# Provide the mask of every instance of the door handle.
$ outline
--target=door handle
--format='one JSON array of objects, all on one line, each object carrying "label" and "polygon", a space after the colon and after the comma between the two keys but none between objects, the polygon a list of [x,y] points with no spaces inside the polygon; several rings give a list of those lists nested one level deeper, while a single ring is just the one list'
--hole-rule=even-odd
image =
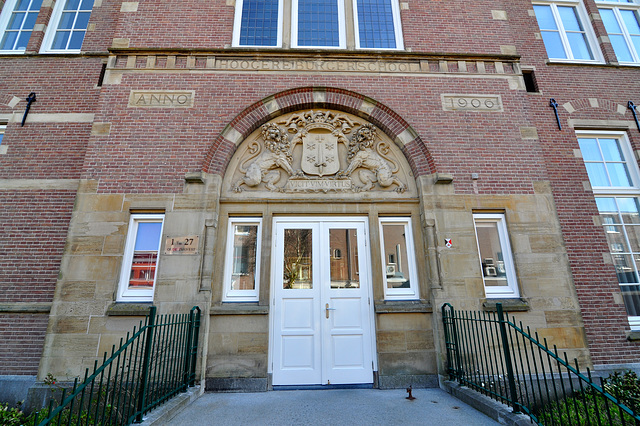
[{"label": "door handle", "polygon": [[327,320],[329,317],[329,311],[332,310],[336,310],[336,308],[329,308],[329,304],[327,303],[326,303],[325,307],[326,315]]}]

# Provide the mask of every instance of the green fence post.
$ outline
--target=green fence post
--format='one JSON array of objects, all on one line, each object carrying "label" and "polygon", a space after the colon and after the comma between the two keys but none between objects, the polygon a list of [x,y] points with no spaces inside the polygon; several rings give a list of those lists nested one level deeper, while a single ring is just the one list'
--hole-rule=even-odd
[{"label": "green fence post", "polygon": [[183,389],[187,389],[189,385],[190,374],[191,368],[190,368],[192,348],[192,340],[194,325],[195,327],[194,309],[191,309],[189,315],[189,322],[187,330],[186,346],[185,351],[185,357],[183,369]]},{"label": "green fence post", "polygon": [[141,368],[142,368],[138,393],[138,400],[137,413],[135,422],[138,423],[142,422],[144,408],[146,403],[146,395],[148,386],[149,366],[151,358],[151,351],[152,347],[156,312],[156,307],[151,305],[149,315],[149,320],[147,325],[147,329],[145,337],[143,361]]},{"label": "green fence post", "polygon": [[510,353],[509,349],[509,345],[504,317],[501,303],[496,303],[502,344],[507,372],[508,383],[510,388],[511,400],[514,413],[520,413],[515,382],[514,372]]}]

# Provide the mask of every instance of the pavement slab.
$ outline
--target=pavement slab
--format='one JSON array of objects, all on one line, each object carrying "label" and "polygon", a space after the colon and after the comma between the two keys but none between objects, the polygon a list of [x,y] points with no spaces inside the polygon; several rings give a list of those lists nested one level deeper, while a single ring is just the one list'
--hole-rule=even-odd
[{"label": "pavement slab", "polygon": [[447,426],[497,425],[497,422],[438,388],[413,389],[413,395],[416,399],[411,401],[406,399],[407,394],[404,389],[388,390],[366,389],[302,390],[284,390],[256,393],[206,393],[185,408],[164,425],[351,425],[430,425]]}]

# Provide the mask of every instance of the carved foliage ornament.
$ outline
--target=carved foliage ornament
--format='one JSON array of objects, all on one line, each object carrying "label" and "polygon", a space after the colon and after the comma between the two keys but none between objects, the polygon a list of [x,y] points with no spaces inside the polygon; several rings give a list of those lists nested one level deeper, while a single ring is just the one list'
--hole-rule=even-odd
[{"label": "carved foliage ornament", "polygon": [[240,176],[231,184],[234,192],[263,189],[280,192],[361,192],[373,190],[393,190],[399,193],[405,192],[407,186],[398,176],[399,165],[390,153],[391,145],[378,135],[378,130],[373,124],[356,122],[356,118],[332,111],[310,110],[289,115],[280,121],[268,123],[262,126],[259,136],[252,140],[238,165],[236,174]]}]

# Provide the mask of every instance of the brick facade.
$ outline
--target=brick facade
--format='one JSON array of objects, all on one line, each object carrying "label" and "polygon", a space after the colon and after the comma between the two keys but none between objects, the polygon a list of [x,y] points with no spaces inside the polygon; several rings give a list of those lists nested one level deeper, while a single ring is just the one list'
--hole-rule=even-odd
[{"label": "brick facade", "polygon": [[[597,219],[598,213],[574,130],[624,130],[636,154],[640,149],[640,135],[626,102],[640,102],[639,68],[619,65],[593,0],[583,0],[604,58],[604,64],[555,63],[548,58],[530,1],[483,0],[474,2],[400,1],[404,51],[231,48],[234,16],[233,2],[221,0],[145,1],[96,0],[81,54],[38,54],[54,5],[43,6],[25,54],[0,54],[0,124],[7,122],[0,161],[0,375],[39,375],[71,371],[53,353],[61,334],[82,335],[95,344],[78,362],[87,361],[102,349],[99,336],[115,332],[115,326],[95,325],[97,316],[108,323],[107,307],[113,303],[130,212],[165,211],[169,220],[189,222],[204,242],[208,224],[234,212],[249,214],[222,195],[206,192],[225,181],[240,145],[263,125],[287,113],[311,109],[327,109],[348,113],[374,124],[401,150],[419,189],[406,208],[390,207],[382,215],[397,212],[435,223],[436,247],[423,246],[425,253],[437,248],[441,288],[422,265],[423,298],[435,312],[411,325],[427,323],[438,340],[437,309],[445,301],[478,309],[485,299],[471,232],[473,211],[507,212],[522,297],[529,303],[528,319],[540,330],[553,327],[541,317],[555,309],[571,311],[575,318],[569,325],[585,346],[557,343],[595,366],[639,363],[640,341],[627,339],[630,329],[605,234]],[[132,91],[194,91],[192,108],[142,107],[130,104]],[[495,96],[500,108],[484,111],[446,109],[443,100],[449,95]],[[220,303],[221,273],[213,271],[211,296],[195,290],[183,301],[185,305]],[[225,242],[216,240],[202,250],[204,270],[210,272]],[[239,376],[256,377],[267,375],[266,354],[250,354],[257,370],[234,370]],[[207,176],[206,189],[196,189],[184,181],[190,172]],[[533,70],[539,92],[526,92],[521,70]],[[445,252],[443,238],[459,234],[466,247]],[[20,125],[29,92],[38,93],[24,127]],[[91,286],[87,296],[70,295],[68,282]],[[554,263],[559,273],[556,296],[554,278],[542,270],[545,262]],[[159,291],[170,291],[181,275],[173,270]],[[374,204],[358,199],[361,206],[346,213],[374,212]],[[86,265],[107,265],[78,272],[72,264],[84,256]],[[548,99],[559,102],[560,131]],[[60,328],[70,317],[80,325],[72,332]],[[431,340],[432,372],[441,371]],[[449,185],[433,184],[436,174],[453,179]],[[538,247],[532,241],[548,237],[555,242]],[[223,372],[204,366],[205,377]],[[381,330],[394,330],[394,324],[380,321]],[[183,280],[197,289],[199,276]],[[539,267],[539,284],[528,270]],[[256,325],[243,318],[247,334]],[[189,219],[169,219],[186,211]],[[169,304],[159,294],[153,302]],[[263,294],[260,304],[270,304]]]}]

